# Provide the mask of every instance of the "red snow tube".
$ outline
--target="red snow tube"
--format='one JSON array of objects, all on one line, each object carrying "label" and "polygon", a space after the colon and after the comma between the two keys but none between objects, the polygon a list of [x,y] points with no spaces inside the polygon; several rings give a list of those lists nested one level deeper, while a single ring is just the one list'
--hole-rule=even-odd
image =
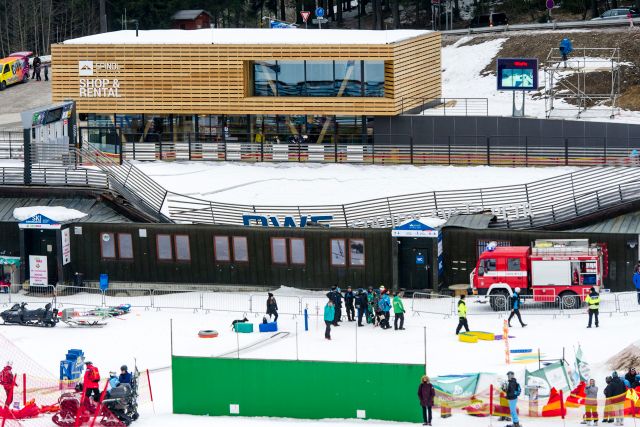
[{"label": "red snow tube", "polygon": [[218,337],[218,332],[214,330],[201,330],[200,332],[199,330],[198,337],[201,338],[213,338]]}]

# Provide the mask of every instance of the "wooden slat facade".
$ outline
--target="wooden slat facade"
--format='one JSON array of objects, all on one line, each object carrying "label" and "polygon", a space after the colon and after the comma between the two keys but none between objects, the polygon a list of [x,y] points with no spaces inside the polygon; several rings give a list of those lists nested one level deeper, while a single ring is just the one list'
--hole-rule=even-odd
[{"label": "wooden slat facade", "polygon": [[[80,113],[206,114],[290,114],[391,116],[420,103],[418,98],[431,99],[441,97],[440,33],[430,33],[425,35],[394,44],[378,45],[163,45],[94,45],[60,44],[52,46],[52,95],[54,103],[68,99],[75,99]],[[251,96],[251,61],[276,59],[289,60],[385,60],[385,96],[380,98],[370,97],[284,97]],[[120,98],[80,98],[78,62],[82,60],[117,63],[123,69],[115,71],[99,70],[91,78],[119,79],[120,84]]]}]

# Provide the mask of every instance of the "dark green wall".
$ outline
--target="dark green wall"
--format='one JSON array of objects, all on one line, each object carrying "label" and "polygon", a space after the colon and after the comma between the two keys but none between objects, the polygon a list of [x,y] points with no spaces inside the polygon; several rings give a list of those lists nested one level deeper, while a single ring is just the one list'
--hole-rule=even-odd
[{"label": "dark green wall", "polygon": [[[638,257],[638,236],[629,234],[580,233],[556,231],[532,230],[497,230],[493,229],[479,230],[445,227],[444,232],[443,246],[445,261],[445,276],[447,285],[458,283],[469,283],[469,276],[477,261],[477,244],[479,240],[499,240],[510,241],[513,246],[529,246],[537,239],[573,239],[586,238],[591,243],[606,243],[609,255],[609,275],[604,281],[605,286],[613,291],[633,290],[632,277]],[[636,246],[632,249],[627,242],[635,242]]]},{"label": "dark green wall", "polygon": [[356,410],[366,410],[366,418],[393,421],[416,422],[421,421],[421,411],[416,392],[425,369],[423,365],[379,364],[335,362],[235,359],[182,357],[172,356],[173,410],[177,414],[229,416],[229,404],[239,404],[240,416],[258,416],[314,419],[329,418],[356,418]]},{"label": "dark green wall", "polygon": [[20,250],[19,231],[17,222],[0,222],[0,253],[9,256],[20,256]]}]

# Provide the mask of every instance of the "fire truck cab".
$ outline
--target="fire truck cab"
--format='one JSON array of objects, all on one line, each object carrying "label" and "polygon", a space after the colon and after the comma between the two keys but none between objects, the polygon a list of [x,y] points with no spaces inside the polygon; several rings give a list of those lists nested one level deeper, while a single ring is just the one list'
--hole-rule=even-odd
[{"label": "fire truck cab", "polygon": [[[536,240],[532,247],[524,246],[500,247],[490,243],[480,256],[476,266],[471,275],[471,288],[480,295],[488,296],[493,310],[507,310],[509,298],[518,286],[523,294],[532,295],[533,302],[562,303],[565,308],[579,308],[592,287],[599,289],[602,284],[603,270],[603,251],[598,245],[592,245],[585,239],[564,239],[560,240]],[[501,295],[506,298],[495,298],[496,295]]]}]

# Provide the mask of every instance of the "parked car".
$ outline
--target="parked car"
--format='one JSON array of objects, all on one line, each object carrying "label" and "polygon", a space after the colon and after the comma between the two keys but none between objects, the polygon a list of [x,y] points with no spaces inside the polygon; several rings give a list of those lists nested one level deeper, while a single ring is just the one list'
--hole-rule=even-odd
[{"label": "parked car", "polygon": [[499,13],[494,13],[479,15],[473,18],[469,25],[472,28],[485,27],[502,26],[508,24],[508,19],[506,14],[502,12],[497,12]]},{"label": "parked car", "polygon": [[601,16],[591,19],[594,20],[608,20],[619,19],[636,18],[640,17],[640,10],[633,8],[616,8],[605,11]]}]

